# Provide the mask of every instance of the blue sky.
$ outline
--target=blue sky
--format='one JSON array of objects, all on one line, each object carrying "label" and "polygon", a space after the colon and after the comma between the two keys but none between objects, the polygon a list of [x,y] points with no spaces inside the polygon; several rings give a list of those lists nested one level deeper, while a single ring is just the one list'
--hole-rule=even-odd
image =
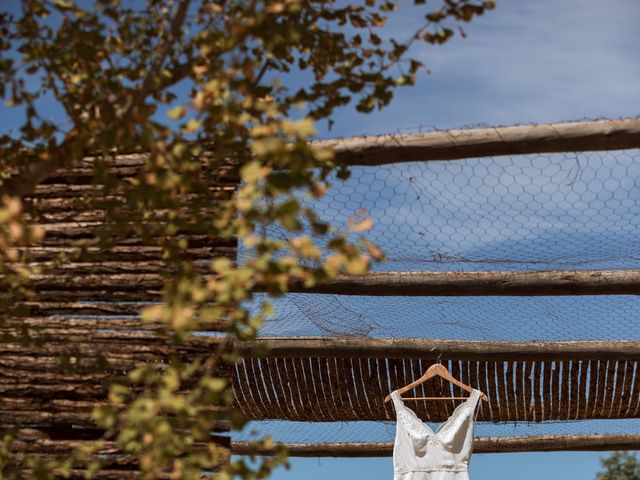
[{"label": "blue sky", "polygon": [[[551,122],[589,118],[639,116],[640,92],[636,79],[640,77],[640,64],[637,47],[640,36],[640,5],[634,0],[613,0],[606,2],[594,0],[540,0],[533,2],[522,0],[498,1],[496,8],[465,27],[467,39],[458,37],[443,47],[418,46],[413,53],[431,69],[431,75],[421,77],[416,87],[398,91],[392,105],[384,111],[364,116],[345,111],[336,118],[333,135],[349,135],[361,133],[388,133],[401,129],[416,130],[419,126],[445,128],[479,124],[490,125]],[[407,0],[389,25],[389,34],[403,37],[420,18]]]},{"label": "blue sky", "polygon": [[[363,116],[348,108],[338,113],[331,133],[320,123],[318,134],[322,137],[401,132],[410,133],[426,129],[481,125],[552,122],[591,118],[640,116],[640,59],[637,51],[640,40],[640,4],[635,0],[539,0],[534,2],[522,0],[498,1],[496,9],[465,27],[467,39],[457,38],[443,47],[419,46],[412,52],[432,70],[429,76],[421,75],[415,88],[399,89],[391,106],[382,111]],[[547,453],[475,455],[471,463],[471,478],[475,480],[548,479],[592,479],[599,467],[600,453]],[[370,480],[387,480],[392,477],[391,459],[294,459],[290,470],[279,470],[271,477],[277,480],[305,480],[366,478]],[[403,1],[401,9],[388,26],[387,34],[403,38],[419,18],[414,7]],[[637,306],[622,299],[616,312],[630,312],[622,320],[628,325],[635,317]],[[14,112],[1,109],[0,131],[6,131],[16,124]],[[511,309],[511,305],[492,300],[484,304],[488,316]],[[457,200],[441,198],[444,211]],[[589,299],[584,299],[584,312],[594,312]],[[494,247],[499,238],[485,238],[486,246]],[[604,236],[595,246],[609,245],[612,241]],[[581,245],[581,232],[575,230],[577,246]],[[476,300],[462,300],[474,304],[467,308],[477,311]],[[555,323],[561,330],[567,326]]]},{"label": "blue sky", "polygon": [[[595,473],[600,470],[599,457],[606,454],[583,452],[553,452],[549,453],[531,453],[476,455],[472,457],[470,465],[470,480],[516,479],[523,480],[587,480],[595,478]],[[355,479],[378,480],[391,480],[393,476],[391,458],[349,459],[309,458],[291,459],[291,466],[289,470],[281,469],[269,478],[276,480],[351,480]]]}]

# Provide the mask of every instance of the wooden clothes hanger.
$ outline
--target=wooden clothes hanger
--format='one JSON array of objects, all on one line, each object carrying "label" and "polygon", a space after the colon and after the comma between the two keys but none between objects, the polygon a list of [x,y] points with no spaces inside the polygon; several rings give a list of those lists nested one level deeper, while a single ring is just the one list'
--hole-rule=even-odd
[{"label": "wooden clothes hanger", "polygon": [[[410,384],[397,390],[400,395],[414,388],[436,376],[441,377],[466,391],[471,392],[475,389],[455,379],[450,373],[442,364],[436,363],[428,368],[424,375],[417,380]],[[409,397],[407,398],[403,398],[403,400],[466,400],[467,397]],[[385,403],[391,400],[391,394],[388,394],[384,401]],[[483,393],[481,397],[484,401],[488,401],[487,395]]]}]

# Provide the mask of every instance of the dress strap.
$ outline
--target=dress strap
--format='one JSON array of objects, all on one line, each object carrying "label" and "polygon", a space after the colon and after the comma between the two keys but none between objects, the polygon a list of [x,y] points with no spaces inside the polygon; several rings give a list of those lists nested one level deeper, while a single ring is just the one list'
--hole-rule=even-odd
[{"label": "dress strap", "polygon": [[480,390],[474,389],[473,389],[470,395],[469,402],[470,406],[476,406],[478,402],[483,394]]},{"label": "dress strap", "polygon": [[396,412],[405,410],[405,406],[397,390],[395,390],[391,393],[391,397],[393,401],[394,407]]},{"label": "dress strap", "polygon": [[474,417],[474,421],[476,420],[479,412],[482,405],[483,404],[479,401],[483,394],[481,391],[474,389],[472,393],[472,395],[474,398],[473,402],[473,406],[475,413]]}]

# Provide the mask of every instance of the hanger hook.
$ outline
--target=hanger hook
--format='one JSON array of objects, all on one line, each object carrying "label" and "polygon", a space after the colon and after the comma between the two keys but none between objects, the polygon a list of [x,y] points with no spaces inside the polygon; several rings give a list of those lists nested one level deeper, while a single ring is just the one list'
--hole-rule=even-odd
[{"label": "hanger hook", "polygon": [[[439,352],[436,362],[436,363],[441,364],[442,351],[438,349],[437,351]],[[430,351],[432,351],[432,353],[435,349],[436,351],[436,347],[432,347]]]}]

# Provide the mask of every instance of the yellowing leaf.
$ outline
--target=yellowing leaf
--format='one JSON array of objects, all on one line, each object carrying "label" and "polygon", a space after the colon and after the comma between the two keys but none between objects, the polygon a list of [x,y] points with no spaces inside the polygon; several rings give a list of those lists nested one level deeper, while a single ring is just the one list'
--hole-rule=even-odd
[{"label": "yellowing leaf", "polygon": [[354,232],[359,232],[366,231],[372,228],[373,224],[373,220],[371,218],[367,218],[367,219],[357,223],[353,221],[350,221],[349,226],[350,230]]},{"label": "yellowing leaf", "polygon": [[232,267],[232,263],[230,259],[223,257],[214,259],[211,263],[211,269],[218,273],[223,273],[227,271]]},{"label": "yellowing leaf", "polygon": [[259,162],[254,160],[249,162],[242,167],[240,171],[240,175],[242,180],[247,183],[252,183],[266,176],[271,170],[271,168],[264,166]]},{"label": "yellowing leaf", "polygon": [[275,153],[280,151],[285,150],[285,146],[284,142],[280,139],[275,137],[269,137],[257,140],[254,140],[251,146],[252,152],[256,155],[261,156]]},{"label": "yellowing leaf", "polygon": [[192,133],[196,131],[200,128],[202,124],[201,121],[194,118],[192,118],[184,125],[183,130],[184,132],[188,133]]},{"label": "yellowing leaf", "polygon": [[73,2],[66,0],[54,0],[54,4],[58,7],[62,9],[70,9],[74,7],[75,6]]},{"label": "yellowing leaf", "polygon": [[309,237],[304,236],[302,237],[298,237],[291,240],[292,245],[299,255],[307,258],[318,259],[321,257],[321,251],[312,241]]},{"label": "yellowing leaf", "polygon": [[301,136],[306,138],[312,136],[316,134],[316,130],[313,119],[307,117],[297,122],[297,133]]},{"label": "yellowing leaf", "polygon": [[369,266],[369,261],[368,257],[364,256],[360,256],[353,259],[347,261],[345,265],[345,269],[347,273],[357,275],[355,274],[360,274],[364,273],[368,270]]},{"label": "yellowing leaf", "polygon": [[164,310],[164,305],[152,305],[154,306],[147,307],[142,310],[141,315],[143,322],[155,322],[163,318]]},{"label": "yellowing leaf", "polygon": [[367,247],[367,251],[372,258],[378,261],[382,261],[385,257],[384,252],[374,244],[368,244]]},{"label": "yellowing leaf", "polygon": [[192,102],[193,106],[198,110],[202,110],[205,107],[206,103],[206,99],[207,97],[203,90],[199,91],[198,91],[194,98]]},{"label": "yellowing leaf", "polygon": [[167,117],[173,120],[178,120],[182,118],[187,113],[187,109],[183,106],[176,106],[168,111],[166,115],[167,115]]},{"label": "yellowing leaf", "polygon": [[333,159],[334,157],[334,151],[328,148],[317,148],[313,150],[313,154],[316,160],[323,162],[329,161]]}]

